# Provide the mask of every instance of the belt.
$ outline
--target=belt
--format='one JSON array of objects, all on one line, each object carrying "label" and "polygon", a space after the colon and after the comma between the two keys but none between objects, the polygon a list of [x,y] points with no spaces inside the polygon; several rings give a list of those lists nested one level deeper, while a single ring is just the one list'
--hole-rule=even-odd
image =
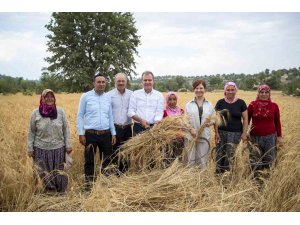
[{"label": "belt", "polygon": [[131,127],[132,124],[121,125],[115,124],[114,125],[115,127],[119,129],[124,129],[130,127]]},{"label": "belt", "polygon": [[100,135],[105,134],[110,132],[110,130],[109,129],[105,130],[97,130],[89,129],[85,131],[88,133],[92,133],[93,134]]}]

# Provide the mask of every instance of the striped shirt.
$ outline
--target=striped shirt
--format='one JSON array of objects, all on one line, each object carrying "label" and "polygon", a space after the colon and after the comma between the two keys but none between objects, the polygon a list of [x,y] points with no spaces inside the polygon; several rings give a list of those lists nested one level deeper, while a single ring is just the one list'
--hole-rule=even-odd
[{"label": "striped shirt", "polygon": [[132,91],[128,89],[125,89],[125,91],[122,95],[116,88],[107,93],[107,95],[111,98],[112,110],[114,121],[115,124],[122,125],[126,125],[131,123],[132,121],[131,117],[130,117],[127,115],[129,106],[129,102]]}]

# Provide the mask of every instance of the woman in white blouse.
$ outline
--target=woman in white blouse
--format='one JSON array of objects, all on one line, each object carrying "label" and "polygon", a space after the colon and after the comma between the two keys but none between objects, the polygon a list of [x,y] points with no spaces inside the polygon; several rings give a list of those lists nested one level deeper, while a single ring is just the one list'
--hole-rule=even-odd
[{"label": "woman in white blouse", "polygon": [[204,97],[206,86],[205,81],[201,80],[197,80],[193,82],[193,89],[195,94],[195,98],[187,103],[185,107],[185,113],[191,117],[192,133],[195,137],[200,128],[202,124],[205,126],[204,130],[196,142],[193,150],[189,153],[188,158],[188,165],[194,165],[198,166],[203,169],[206,168],[210,146],[209,139],[210,141],[210,126],[214,125],[214,121],[206,120],[215,113],[213,105]]}]

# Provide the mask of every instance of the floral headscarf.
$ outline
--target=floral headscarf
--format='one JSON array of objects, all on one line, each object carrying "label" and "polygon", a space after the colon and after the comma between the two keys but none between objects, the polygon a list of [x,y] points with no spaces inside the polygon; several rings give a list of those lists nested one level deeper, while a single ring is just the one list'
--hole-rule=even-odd
[{"label": "floral headscarf", "polygon": [[253,106],[253,116],[260,117],[268,117],[269,113],[271,113],[271,99],[270,96],[268,100],[260,100],[259,97],[259,93],[262,91],[266,91],[270,92],[270,87],[267,85],[263,84],[258,87],[258,93],[255,101],[251,102],[251,103]]},{"label": "floral headscarf", "polygon": [[[42,92],[40,100],[39,111],[42,117],[48,117],[52,120],[57,118],[57,111],[55,102],[56,102],[55,96],[53,91],[50,89],[46,89]],[[45,97],[48,93],[52,93],[54,97],[54,104],[52,105],[47,105],[45,102]]]},{"label": "floral headscarf", "polygon": [[[271,90],[269,86],[265,84],[262,84],[264,85],[260,85],[258,88],[258,92],[256,100],[257,99],[259,99],[259,94],[261,91],[270,92]],[[268,100],[270,100],[271,102],[271,100],[270,96]]]}]

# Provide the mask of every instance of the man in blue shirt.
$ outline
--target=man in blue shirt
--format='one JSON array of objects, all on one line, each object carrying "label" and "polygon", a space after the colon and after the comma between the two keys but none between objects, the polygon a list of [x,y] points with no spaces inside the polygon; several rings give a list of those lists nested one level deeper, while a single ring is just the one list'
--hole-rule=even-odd
[{"label": "man in blue shirt", "polygon": [[105,93],[106,79],[102,73],[97,73],[94,78],[94,89],[83,94],[80,99],[77,117],[77,124],[79,139],[80,143],[85,146],[84,152],[85,160],[84,168],[87,187],[90,187],[91,183],[94,179],[94,156],[98,146],[100,158],[102,161],[102,171],[107,167],[111,160],[110,157],[113,153],[112,147],[116,142],[116,132],[115,130],[112,112],[111,101],[110,97]]}]

